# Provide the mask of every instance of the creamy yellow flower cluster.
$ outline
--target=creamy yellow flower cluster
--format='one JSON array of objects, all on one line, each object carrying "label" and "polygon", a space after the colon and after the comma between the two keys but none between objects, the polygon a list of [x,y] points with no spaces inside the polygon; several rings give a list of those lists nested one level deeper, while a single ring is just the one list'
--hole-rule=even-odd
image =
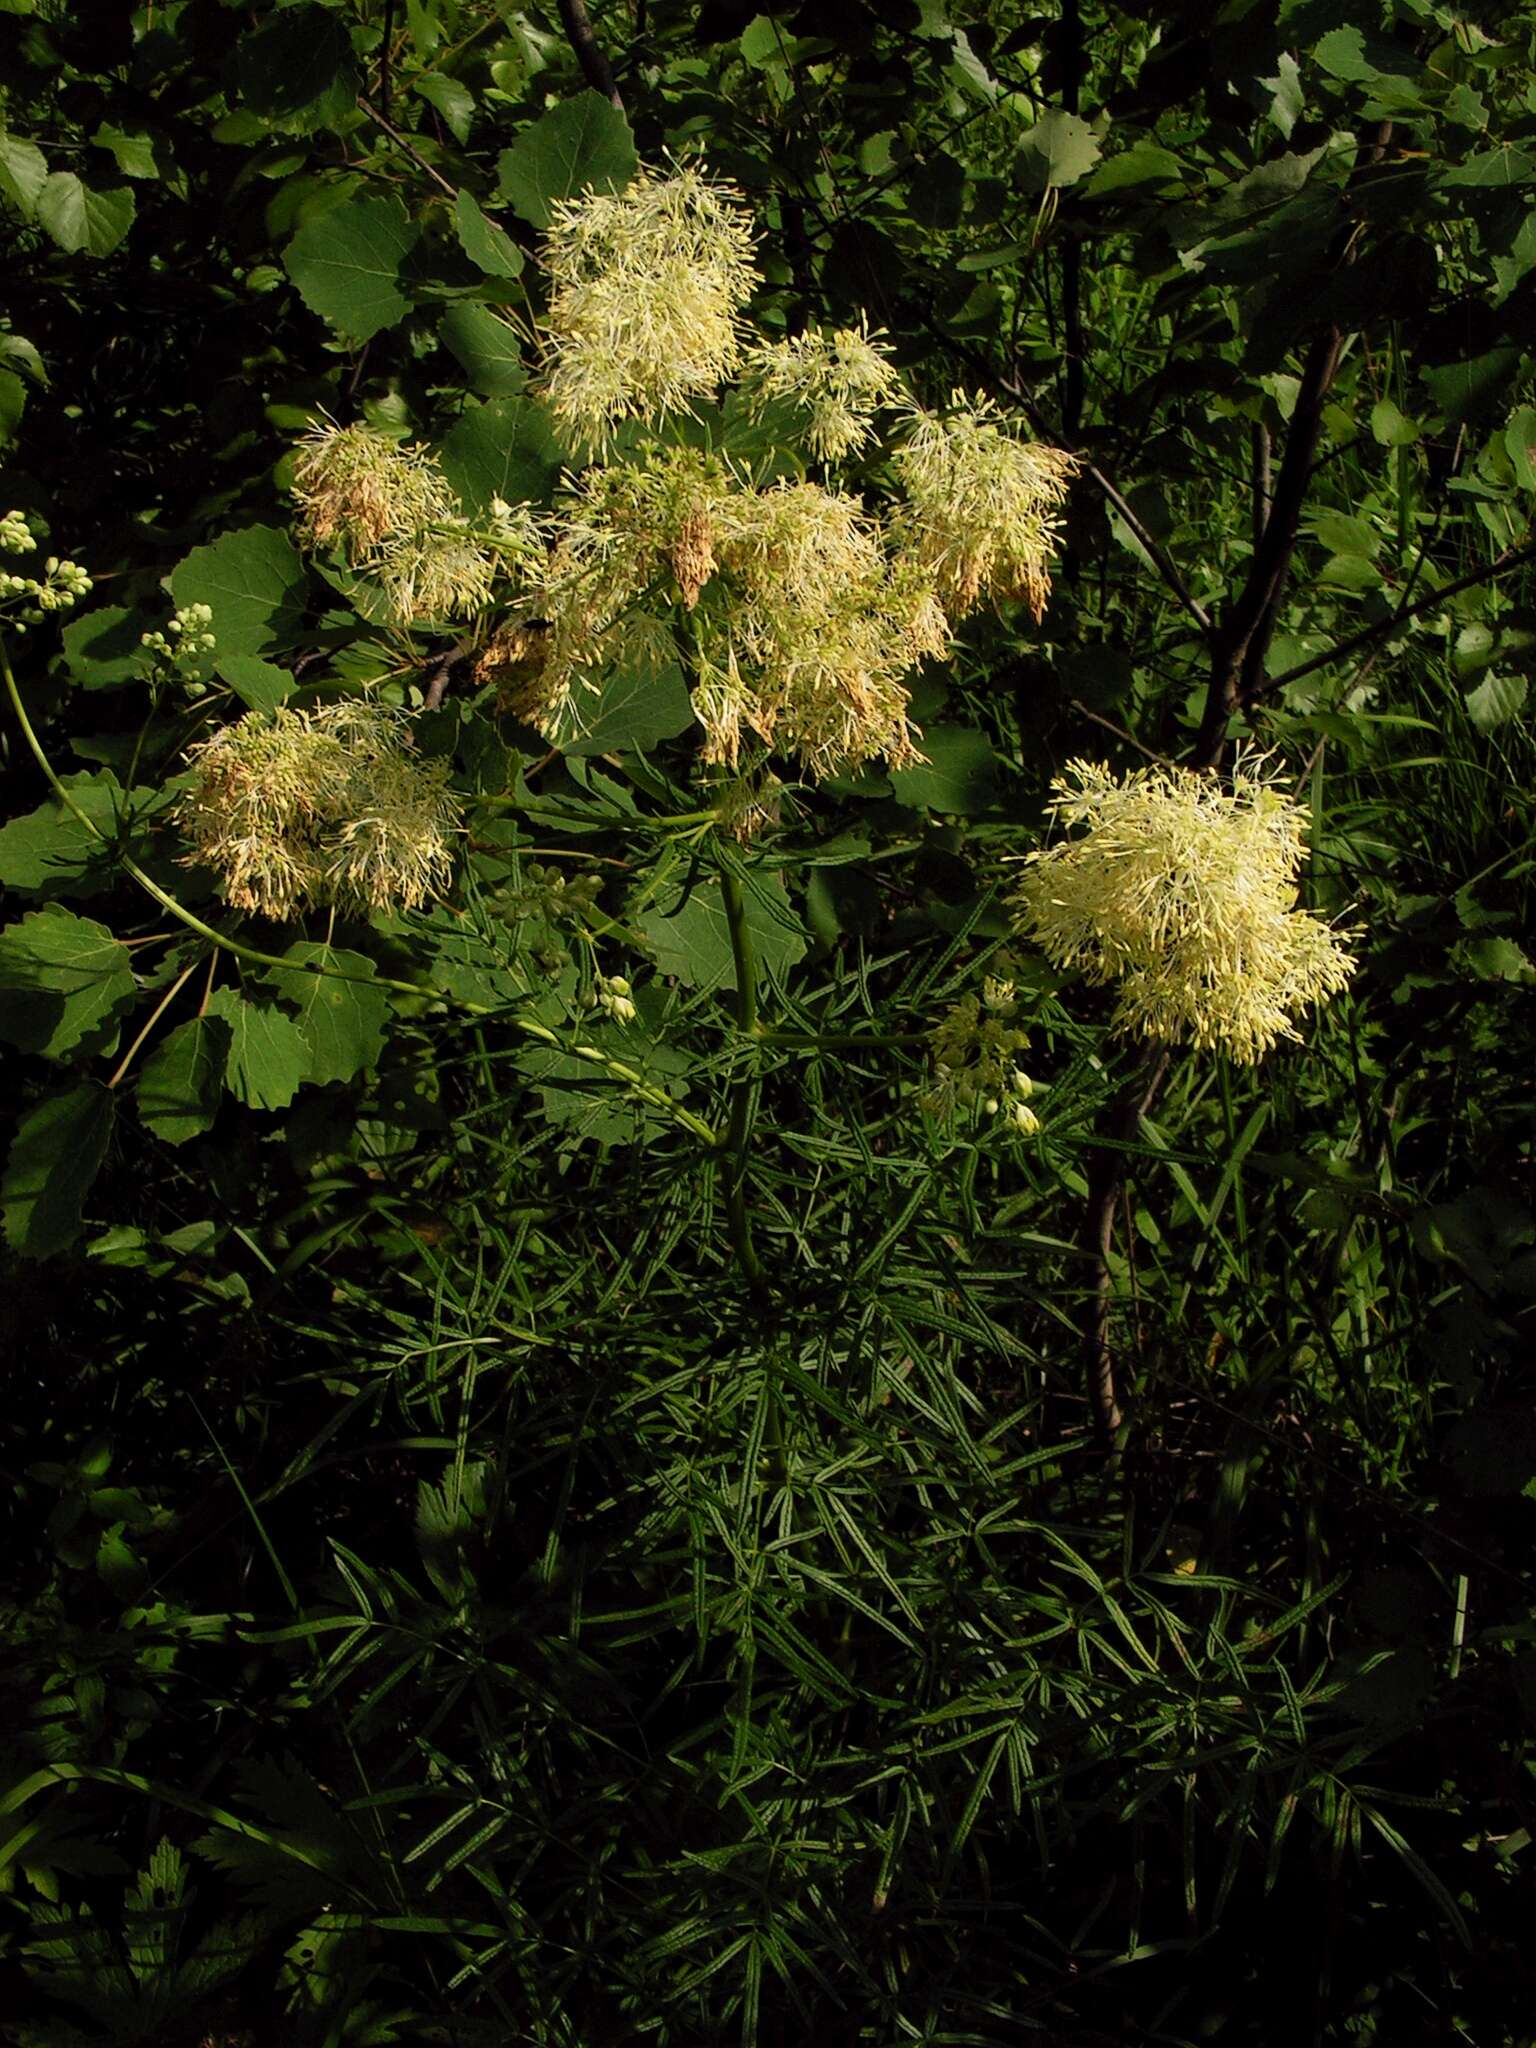
[{"label": "creamy yellow flower cluster", "polygon": [[[733,381],[750,410],[783,407],[813,461],[835,463],[869,444],[881,410],[907,435],[893,459],[903,499],[891,520],[876,519],[859,497],[809,479],[760,489],[743,469],[687,449],[655,447],[587,469],[549,526],[550,567],[526,602],[550,627],[543,673],[524,678],[521,709],[557,742],[581,717],[581,697],[614,661],[685,660],[710,763],[737,768],[748,739],[798,757],[811,776],[838,774],[878,755],[897,767],[919,758],[904,679],[918,662],[950,653],[954,623],[981,602],[1023,595],[1038,615],[1048,588],[1047,562],[1074,458],[1018,442],[995,409],[956,397],[945,416],[925,414],[906,393],[885,347],[862,326],[751,341],[744,311],[755,282],[750,214],[741,195],[687,167],[668,177],[644,171],[625,192],[574,199],[558,209],[543,250],[551,285],[542,389],[555,415],[582,444],[603,452],[625,420],[655,426]],[[679,607],[690,616],[681,648],[671,626]]]},{"label": "creamy yellow flower cluster", "polygon": [[415,909],[447,886],[460,813],[443,764],[416,759],[403,716],[354,698],[309,712],[281,708],[271,714],[253,712],[215,733],[192,753],[191,780],[177,806],[176,820],[189,841],[188,861],[217,872],[231,906],[280,920],[308,907],[329,905],[354,913]]},{"label": "creamy yellow flower cluster", "polygon": [[1118,778],[1104,766],[1075,760],[1055,783],[1052,810],[1058,824],[1087,826],[1085,834],[1030,855],[1016,897],[1020,927],[1061,968],[1081,968],[1092,983],[1119,983],[1115,1027],[1151,1039],[1220,1049],[1239,1062],[1254,1062],[1279,1041],[1299,1037],[1294,1018],[1345,988],[1355,965],[1336,931],[1297,906],[1298,876],[1305,850],[1306,814],[1251,766],[1238,765],[1227,789],[1214,777],[1175,767],[1140,769]]},{"label": "creamy yellow flower cluster", "polygon": [[380,586],[392,622],[401,625],[473,618],[486,609],[504,572],[535,573],[543,552],[531,514],[495,500],[488,520],[473,526],[432,452],[423,445],[401,445],[382,431],[360,425],[320,428],[301,442],[294,465],[294,494],[299,506],[299,539],[312,548],[338,547],[351,565]]},{"label": "creamy yellow flower cluster", "polygon": [[546,326],[544,391],[553,412],[582,440],[602,445],[620,420],[653,421],[711,395],[737,368],[751,334],[741,312],[757,282],[751,213],[739,191],[709,182],[696,168],[683,167],[669,177],[644,169],[622,193],[587,195],[556,206],[542,256],[551,287]]},{"label": "creamy yellow flower cluster", "polygon": [[[1021,597],[1040,615],[1059,510],[1076,464],[1068,454],[1019,442],[995,408],[956,396],[945,415],[926,414],[906,393],[884,346],[861,325],[768,342],[754,337],[744,311],[756,281],[751,217],[742,194],[685,166],[666,176],[646,169],[621,193],[588,195],[557,206],[542,253],[550,284],[541,390],[555,417],[589,457],[548,519],[498,504],[490,521],[472,527],[431,453],[363,426],[322,428],[301,446],[294,471],[302,537],[311,547],[338,547],[354,568],[381,586],[391,617],[401,624],[484,618],[495,601],[506,609],[487,645],[517,646],[517,661],[498,664],[501,701],[559,744],[581,732],[584,706],[617,662],[641,671],[681,660],[689,674],[708,764],[740,768],[744,748],[796,754],[809,775],[825,778],[878,756],[899,767],[919,759],[905,679],[919,662],[950,654],[955,623],[982,602]],[[893,457],[901,498],[890,519],[874,517],[860,497],[811,479],[761,486],[742,464],[642,435],[719,392],[733,378],[749,410],[784,407],[811,459],[833,463],[866,446],[884,409],[903,435]],[[614,435],[629,422],[631,447],[618,455]]]},{"label": "creamy yellow flower cluster", "polygon": [[569,500],[547,525],[552,548],[541,587],[529,598],[549,625],[542,667],[526,672],[514,707],[558,740],[568,719],[580,717],[582,693],[617,659],[636,667],[687,658],[707,762],[737,767],[746,734],[800,757],[812,774],[827,774],[879,752],[898,764],[914,758],[903,678],[918,659],[948,651],[948,624],[926,580],[889,558],[879,527],[856,499],[808,481],[757,489],[728,462],[687,448],[657,448],[625,464],[593,467],[574,484]]}]

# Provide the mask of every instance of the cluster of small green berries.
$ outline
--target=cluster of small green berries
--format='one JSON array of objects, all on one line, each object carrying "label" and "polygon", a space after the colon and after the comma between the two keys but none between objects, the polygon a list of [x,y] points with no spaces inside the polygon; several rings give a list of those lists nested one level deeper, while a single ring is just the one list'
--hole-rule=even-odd
[{"label": "cluster of small green berries", "polygon": [[163,668],[179,677],[187,686],[189,695],[200,696],[207,680],[210,658],[218,644],[212,628],[213,612],[206,604],[194,604],[177,610],[168,622],[164,632],[152,631],[141,636],[141,645],[151,657],[157,670]]},{"label": "cluster of small green berries", "polygon": [[558,869],[534,863],[526,870],[522,886],[498,893],[497,905],[504,915],[513,920],[539,919],[551,925],[566,920],[582,923],[595,906],[601,890],[601,880],[596,874],[588,873],[568,877]]},{"label": "cluster of small green berries", "polygon": [[593,990],[592,999],[594,1006],[601,1009],[616,1023],[625,1024],[632,1022],[637,1013],[630,982],[622,975],[597,976]]},{"label": "cluster of small green berries", "polygon": [[1035,1086],[1015,1058],[1028,1046],[1028,1033],[1016,1023],[1017,1005],[1013,982],[989,976],[984,982],[981,1000],[971,994],[952,1007],[929,1035],[935,1073],[920,1100],[924,1111],[939,1120],[959,1110],[980,1108],[988,1115],[1004,1115],[1019,1132],[1027,1136],[1039,1129],[1039,1120],[1027,1104]]},{"label": "cluster of small green berries", "polygon": [[[23,632],[27,625],[40,623],[50,614],[70,609],[92,589],[92,579],[80,565],[54,555],[45,559],[41,579],[0,570],[0,600],[23,600],[23,608],[8,621],[13,631]],[[36,552],[37,542],[22,514],[14,509],[0,517],[0,552],[24,555]]]}]

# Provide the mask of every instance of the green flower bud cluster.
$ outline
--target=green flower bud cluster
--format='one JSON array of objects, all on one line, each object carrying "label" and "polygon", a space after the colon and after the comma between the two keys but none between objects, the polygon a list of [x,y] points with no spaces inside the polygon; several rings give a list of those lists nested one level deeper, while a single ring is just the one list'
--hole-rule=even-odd
[{"label": "green flower bud cluster", "polygon": [[554,867],[533,863],[526,870],[521,886],[509,885],[497,892],[494,901],[498,910],[510,920],[540,920],[551,925],[566,921],[582,924],[595,906],[601,890],[601,880],[596,874],[588,873],[569,877]]},{"label": "green flower bud cluster", "polygon": [[600,1008],[616,1023],[626,1024],[634,1020],[637,1013],[630,982],[622,975],[597,976],[591,999],[594,1006]]},{"label": "green flower bud cluster", "polygon": [[[92,589],[92,579],[81,566],[70,560],[51,555],[45,559],[41,578],[0,571],[0,602],[20,601],[22,608],[7,620],[13,632],[23,632],[27,625],[41,623],[48,615],[70,609]],[[37,552],[37,542],[22,514],[14,509],[0,517],[0,551],[23,555]]]},{"label": "green flower bud cluster", "polygon": [[191,696],[201,695],[211,670],[210,658],[218,644],[212,628],[213,613],[210,607],[200,603],[176,610],[163,632],[151,631],[141,636],[141,645],[151,658],[154,671],[165,671],[183,680]]},{"label": "green flower bud cluster", "polygon": [[1018,1012],[1013,982],[988,976],[980,1000],[971,994],[952,1007],[930,1033],[934,1077],[919,1100],[924,1111],[937,1120],[947,1119],[958,1109],[980,1109],[989,1116],[1003,1115],[1018,1132],[1028,1136],[1039,1129],[1039,1120],[1028,1105],[1035,1086],[1015,1058],[1029,1045],[1028,1033],[1014,1021]]}]

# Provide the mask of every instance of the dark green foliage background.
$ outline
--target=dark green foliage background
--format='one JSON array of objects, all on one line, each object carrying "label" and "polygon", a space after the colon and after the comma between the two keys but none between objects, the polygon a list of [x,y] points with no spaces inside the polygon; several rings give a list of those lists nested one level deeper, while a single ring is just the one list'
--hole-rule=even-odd
[{"label": "dark green foliage background", "polygon": [[[990,619],[917,691],[932,767],[808,792],[741,869],[774,1037],[740,1035],[716,857],[653,821],[689,807],[687,734],[616,695],[602,746],[555,757],[456,677],[419,735],[483,795],[455,904],[405,926],[345,928],[341,1016],[316,1023],[302,970],[227,971],[203,1021],[194,977],[125,1081],[108,1086],[141,1023],[196,954],[138,889],[55,803],[10,721],[0,842],[10,1155],[3,1279],[0,2038],[33,2044],[712,2043],[1530,2043],[1536,1270],[1530,721],[1536,12],[1411,0],[1050,8],[865,0],[765,13],[729,0],[592,7],[625,116],[594,92],[558,10],[429,0],[0,8],[1,491],[98,580],[84,621],[16,643],[21,690],[57,766],[110,833],[117,781],[138,787],[126,849],[223,926],[209,883],[179,868],[156,807],[201,714],[145,705],[136,636],[207,592],[241,699],[375,683],[419,694],[446,642],[391,640],[288,550],[284,455],[319,408],[435,438],[465,499],[548,495],[562,457],[494,311],[537,308],[536,231],[561,193],[692,148],[750,194],[762,221],[765,325],[868,315],[925,399],[985,391],[1085,458],[1048,617]],[[1105,999],[1055,978],[1008,938],[1006,860],[1036,844],[1050,775],[1073,755],[1187,758],[1229,728],[1279,748],[1315,818],[1307,900],[1360,928],[1353,991],[1256,1071],[1184,1056],[1128,1141],[1109,1273],[1128,1442],[1105,1459],[1083,1394],[1084,1198],[1130,1054],[1104,1037]],[[925,1125],[910,1042],[986,969],[1019,975],[1045,1094],[1038,1142]],[[602,1041],[660,1091],[648,1102],[566,1052],[576,999],[496,904],[532,857],[597,865],[642,1017]],[[717,1165],[660,1098],[718,1125],[750,1085],[748,1197],[767,1297],[742,1280]],[[1252,573],[1277,536],[1295,545],[1263,606]]]}]

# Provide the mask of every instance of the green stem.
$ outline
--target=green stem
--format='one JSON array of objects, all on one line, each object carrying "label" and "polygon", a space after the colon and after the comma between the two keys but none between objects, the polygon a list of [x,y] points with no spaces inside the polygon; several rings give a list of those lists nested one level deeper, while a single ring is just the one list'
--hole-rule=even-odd
[{"label": "green stem", "polygon": [[627,817],[621,816],[599,817],[592,813],[571,812],[558,806],[513,793],[476,794],[473,801],[477,807],[490,808],[503,807],[512,808],[530,817],[587,828],[599,823],[609,829],[665,832],[716,824],[719,815],[713,808],[684,813]]},{"label": "green stem", "polygon": [[825,1033],[769,1028],[758,1025],[754,1034],[760,1043],[784,1048],[818,1050],[827,1049],[887,1049],[926,1046],[930,1043],[930,1036],[924,1033],[890,1034],[848,1032],[844,1033]]},{"label": "green stem", "polygon": [[[766,1273],[756,1250],[746,1202],[747,1171],[757,1083],[756,1067],[749,1067],[734,1084],[725,1141],[725,1197],[728,1228],[737,1262],[752,1294],[764,1300],[771,1296]],[[758,1028],[757,969],[739,876],[729,859],[721,860],[722,892],[735,969],[737,1026],[745,1039],[755,1038]]]},{"label": "green stem", "polygon": [[[551,1028],[521,1014],[504,1012],[454,996],[433,987],[270,954],[227,936],[192,913],[120,849],[112,849],[122,870],[180,923],[221,950],[250,964],[354,982],[419,999],[437,1000],[473,1016],[500,1016],[517,1032],[598,1067],[633,1090],[642,1099],[667,1114],[713,1151],[723,1142],[713,1127],[681,1106],[665,1091],[646,1081],[634,1068],[593,1046],[568,1042]],[[109,838],[63,784],[30,722],[5,646],[0,641],[0,667],[7,694],[25,740],[54,794],[89,833],[107,846]]]},{"label": "green stem", "polygon": [[137,1053],[150,1035],[161,1016],[202,963],[200,958],[194,960],[176,979],[133,1040],[106,1085],[110,1089],[116,1088],[124,1077]]}]

